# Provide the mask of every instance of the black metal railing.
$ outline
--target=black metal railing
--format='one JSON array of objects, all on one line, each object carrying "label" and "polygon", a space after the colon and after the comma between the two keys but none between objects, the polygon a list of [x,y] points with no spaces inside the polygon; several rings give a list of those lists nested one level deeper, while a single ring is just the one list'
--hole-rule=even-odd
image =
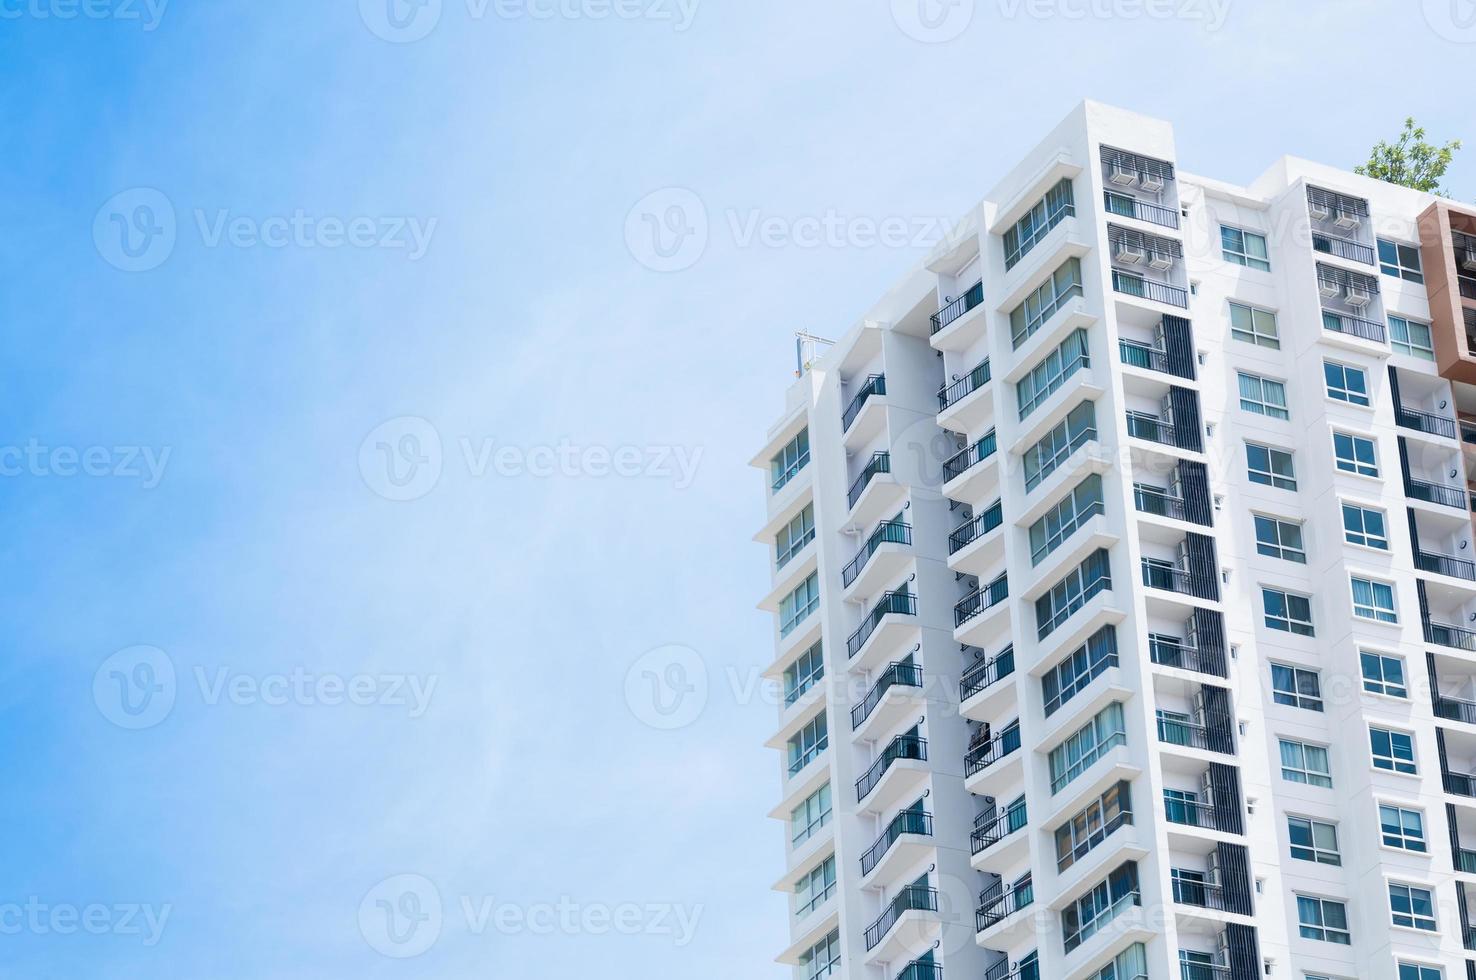
[{"label": "black metal railing", "polygon": [[1476,703],[1462,699],[1455,698],[1437,693],[1433,699],[1433,709],[1436,716],[1449,720],[1476,725]]},{"label": "black metal railing", "polygon": [[1115,291],[1131,296],[1150,300],[1182,308],[1188,308],[1188,295],[1187,290],[1170,284],[1114,269],[1112,273],[1112,284]]},{"label": "black metal railing", "polygon": [[1468,797],[1476,797],[1476,775],[1443,769],[1442,774],[1442,780],[1444,791],[1450,794]]},{"label": "black metal railing", "polygon": [[913,960],[897,974],[894,980],[942,980],[943,974],[942,965],[931,961]]},{"label": "black metal railing", "polygon": [[1457,626],[1424,620],[1423,631],[1425,642],[1476,653],[1476,632]]},{"label": "black metal railing", "polygon": [[1133,823],[1133,815],[1131,810],[1120,810],[1112,818],[1088,831],[1086,835],[1074,843],[1068,851],[1059,855],[1057,860],[1058,872],[1062,872],[1091,852],[1119,828]]},{"label": "black metal railing", "polygon": [[892,662],[881,674],[861,702],[851,708],[851,718],[853,730],[860,727],[870,715],[887,691],[894,687],[906,687],[921,688],[923,683],[923,673],[920,665],[910,663]]},{"label": "black metal railing", "polygon": [[1152,588],[1200,597],[1207,597],[1212,594],[1212,582],[1205,577],[1174,565],[1166,565],[1142,557],[1141,562],[1142,582],[1144,586]]},{"label": "black metal railing", "polygon": [[862,875],[869,874],[895,841],[904,834],[927,836],[933,836],[933,819],[932,814],[922,811],[908,809],[901,811],[893,817],[881,834],[862,856],[861,861]]},{"label": "black metal railing", "polygon": [[1464,873],[1476,874],[1476,851],[1463,848],[1458,845],[1453,845],[1453,861],[1455,869]]},{"label": "black metal railing", "polygon": [[890,473],[890,454],[886,451],[878,451],[873,453],[871,460],[865,466],[850,487],[848,493],[848,506],[854,508],[861,495],[873,477],[881,473]]},{"label": "black metal railing", "polygon": [[993,505],[952,531],[949,537],[949,555],[954,554],[966,546],[1002,524],[1002,502],[996,501]]},{"label": "black metal railing", "polygon": [[1135,509],[1143,513],[1182,520],[1187,520],[1187,512],[1183,498],[1170,495],[1166,490],[1154,487],[1136,486],[1134,490]]},{"label": "black metal railing", "polygon": [[1465,487],[1437,484],[1408,477],[1406,481],[1407,495],[1415,499],[1465,510],[1468,506],[1468,492]]},{"label": "black metal railing", "polygon": [[913,884],[902,888],[881,915],[865,930],[864,939],[867,950],[875,948],[903,913],[910,910],[938,911],[938,893],[936,889],[921,885]]},{"label": "black metal railing", "polygon": [[997,438],[994,430],[990,430],[987,434],[977,441],[961,450],[943,464],[943,473],[945,482],[953,480],[970,468],[995,454],[997,450]]},{"label": "black metal railing", "polygon": [[1347,313],[1340,313],[1323,309],[1322,316],[1325,330],[1372,341],[1383,344],[1386,340],[1386,328],[1382,323]]},{"label": "black metal railing", "polygon": [[1232,980],[1233,975],[1230,967],[1225,965],[1190,961],[1180,958],[1180,980]]},{"label": "black metal railing", "polygon": [[891,741],[863,775],[855,783],[858,803],[866,798],[893,763],[899,760],[927,761],[927,744],[925,739],[915,735],[897,735]]},{"label": "black metal railing", "polygon": [[1158,717],[1156,722],[1157,736],[1160,742],[1172,745],[1188,747],[1210,751],[1233,752],[1233,742],[1228,718],[1213,726],[1200,724],[1176,718]]},{"label": "black metal railing", "polygon": [[981,280],[931,316],[931,332],[935,334],[969,311],[983,303],[983,284]]},{"label": "black metal railing", "polygon": [[998,888],[981,893],[979,906],[976,910],[976,931],[982,931],[1002,921],[1009,916],[1033,904],[1034,895],[1033,881],[1028,881],[1018,886],[1006,889]]},{"label": "black metal railing", "polygon": [[1214,804],[1197,801],[1177,799],[1165,797],[1165,817],[1168,822],[1180,825],[1231,832],[1235,830],[1232,814],[1224,812]]},{"label": "black metal railing", "polygon": [[865,644],[881,620],[888,614],[917,616],[916,596],[910,593],[891,591],[884,593],[863,621],[861,625],[848,639],[847,644],[848,656],[854,657]]},{"label": "black metal railing", "polygon": [[986,357],[982,362],[970,371],[962,378],[940,388],[938,395],[940,411],[946,409],[968,395],[981,388],[992,379],[990,360]]},{"label": "black metal railing", "polygon": [[1013,674],[1015,669],[1015,659],[1012,645],[994,657],[980,662],[965,672],[960,681],[960,701],[965,700]]},{"label": "black metal railing", "polygon": [[1120,359],[1122,364],[1169,374],[1167,351],[1139,341],[1120,339],[1119,344]]},{"label": "black metal railing", "polygon": [[1171,446],[1177,446],[1177,440],[1173,424],[1156,416],[1134,410],[1127,410],[1126,417],[1128,434],[1133,437]]},{"label": "black metal railing", "polygon": [[1007,576],[1003,574],[990,583],[971,592],[956,603],[954,608],[955,618],[955,627],[959,626],[985,611],[1004,601],[1008,596]]},{"label": "black metal railing", "polygon": [[843,432],[847,431],[865,403],[873,395],[886,395],[885,375],[873,374],[868,376],[842,414]]},{"label": "black metal railing", "polygon": [[1112,191],[1104,191],[1106,210],[1112,214],[1130,217],[1175,229],[1179,227],[1179,211]]},{"label": "black metal railing", "polygon": [[1459,438],[1458,428],[1454,420],[1435,414],[1408,408],[1402,405],[1396,405],[1395,413],[1396,423],[1400,426],[1433,435],[1454,439]]},{"label": "black metal railing", "polygon": [[969,750],[964,757],[966,777],[974,775],[993,765],[1005,757],[1019,750],[1021,743],[1019,724],[1018,719],[985,742]]},{"label": "black metal railing", "polygon": [[848,586],[856,579],[871,557],[882,544],[888,543],[912,545],[911,526],[898,519],[879,523],[857,554],[843,569],[843,585]]},{"label": "black metal railing", "polygon": [[1371,247],[1351,239],[1314,231],[1312,238],[1313,247],[1316,251],[1371,265],[1375,265],[1375,250]]},{"label": "black metal railing", "polygon": [[1150,657],[1152,662],[1159,665],[1218,675],[1214,662],[1207,652],[1186,643],[1157,638],[1149,638]]},{"label": "black metal railing", "polygon": [[996,814],[992,819],[975,827],[970,836],[971,854],[978,854],[1002,840],[1006,837],[1023,829],[1027,823],[1026,805],[1023,799]]},{"label": "black metal railing", "polygon": [[[1040,980],[1039,962],[1036,953],[1032,952],[1025,959],[1012,964],[1007,956],[985,971],[981,980]],[[1145,977],[1134,977],[1123,980],[1149,980]]]},{"label": "black metal railing", "polygon": [[1416,567],[1423,571],[1460,578],[1476,582],[1476,562],[1443,554],[1421,551],[1414,552]]},{"label": "black metal railing", "polygon": [[1226,911],[1223,886],[1213,881],[1196,879],[1191,875],[1185,875],[1181,869],[1171,869],[1171,882],[1173,899],[1175,903],[1222,911]]}]

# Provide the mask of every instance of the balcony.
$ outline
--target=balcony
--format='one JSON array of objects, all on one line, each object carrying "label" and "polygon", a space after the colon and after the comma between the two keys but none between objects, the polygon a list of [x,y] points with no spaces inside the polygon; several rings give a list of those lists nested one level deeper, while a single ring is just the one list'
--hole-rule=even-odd
[{"label": "balcony", "polygon": [[976,932],[982,932],[1003,921],[1010,916],[1032,905],[1034,901],[1033,882],[1029,877],[1008,888],[997,886],[993,889],[986,890],[980,894],[980,903],[976,911]]},{"label": "balcony", "polygon": [[873,374],[868,376],[842,414],[843,433],[849,430],[852,424],[864,405],[873,395],[884,396],[886,392],[885,376],[881,374]]},{"label": "balcony", "polygon": [[1476,582],[1476,562],[1449,555],[1418,550],[1414,554],[1416,567],[1423,571]]},{"label": "balcony", "polygon": [[1323,326],[1326,331],[1382,344],[1386,342],[1386,329],[1383,323],[1350,313],[1333,311],[1325,308],[1322,311]]},{"label": "balcony", "polygon": [[1127,432],[1130,437],[1176,448],[1198,451],[1198,447],[1186,444],[1186,440],[1181,439],[1173,422],[1151,414],[1135,410],[1127,410],[1125,414],[1127,423]]},{"label": "balcony", "polygon": [[973,542],[1002,524],[1002,504],[998,501],[983,512],[953,530],[949,537],[949,555],[952,556]]},{"label": "balcony", "polygon": [[1469,505],[1468,492],[1465,487],[1437,484],[1409,477],[1406,481],[1406,495],[1413,499],[1466,511]]},{"label": "balcony", "polygon": [[977,855],[989,849],[1007,837],[1024,829],[1027,824],[1027,813],[1025,801],[1021,800],[1000,812],[983,824],[976,825],[970,836],[971,855]]},{"label": "balcony", "polygon": [[868,926],[864,934],[864,940],[867,951],[874,950],[903,914],[911,910],[936,912],[938,908],[938,893],[935,889],[922,885],[913,884],[902,888],[879,917]]},{"label": "balcony", "polygon": [[1469,773],[1448,769],[1442,769],[1442,776],[1443,787],[1446,793],[1471,798],[1476,798],[1476,774]]},{"label": "balcony", "polygon": [[1455,420],[1438,415],[1408,408],[1402,405],[1396,405],[1395,412],[1396,424],[1402,427],[1445,438],[1458,439],[1459,435]]},{"label": "balcony", "polygon": [[1121,363],[1125,366],[1140,368],[1167,374],[1173,374],[1169,367],[1169,359],[1167,350],[1138,341],[1124,338],[1119,340],[1119,355]]},{"label": "balcony", "polygon": [[988,610],[1004,602],[1008,596],[1008,584],[1006,575],[1003,574],[987,585],[972,591],[957,602],[954,607],[955,629]]},{"label": "balcony", "polygon": [[1218,600],[1218,590],[1215,578],[1207,574],[1196,573],[1165,560],[1143,557],[1141,561],[1142,582],[1145,587],[1212,600]]},{"label": "balcony", "polygon": [[1118,192],[1106,190],[1104,194],[1105,209],[1109,214],[1118,215],[1152,223],[1171,229],[1178,229],[1180,213],[1174,209],[1146,201]]},{"label": "balcony", "polygon": [[899,760],[927,761],[927,740],[915,735],[907,734],[895,736],[869,768],[856,782],[857,802],[861,802],[873,791],[893,764]]},{"label": "balcony", "polygon": [[1370,265],[1376,265],[1376,254],[1373,248],[1353,239],[1326,233],[1314,231],[1312,237],[1312,244],[1315,251]]},{"label": "balcony", "polygon": [[905,834],[933,837],[933,818],[931,813],[911,809],[901,811],[891,820],[878,838],[861,857],[862,876],[869,874],[898,838]]},{"label": "balcony", "polygon": [[960,296],[947,304],[931,317],[931,333],[936,334],[970,311],[982,304],[984,296],[982,280],[973,285]]},{"label": "balcony", "polygon": [[1214,724],[1200,724],[1160,712],[1156,720],[1157,736],[1159,741],[1166,744],[1234,755],[1233,737],[1231,733],[1231,721],[1228,717],[1219,720]]},{"label": "balcony", "polygon": [[1466,724],[1476,725],[1476,702],[1441,694],[1436,691],[1433,700],[1433,711],[1437,717]]},{"label": "balcony", "polygon": [[1476,632],[1460,627],[1426,619],[1423,623],[1423,634],[1426,642],[1440,646],[1461,650],[1470,653],[1476,653]]},{"label": "balcony", "polygon": [[1189,958],[1183,954],[1198,952],[1180,949],[1180,980],[1232,980],[1232,972],[1230,966]]},{"label": "balcony", "polygon": [[942,965],[930,960],[917,959],[912,961],[897,974],[894,980],[942,980],[943,974]]},{"label": "balcony", "polygon": [[851,708],[852,730],[859,729],[870,716],[887,692],[895,687],[904,687],[921,689],[923,682],[922,666],[912,663],[893,662],[887,667],[862,700]]},{"label": "balcony", "polygon": [[984,360],[960,379],[945,385],[938,390],[939,412],[945,411],[985,385],[992,380],[990,360],[986,356]]},{"label": "balcony", "polygon": [[[1007,956],[999,960],[996,964],[985,971],[982,980],[1040,980],[1040,971],[1037,953],[1033,951],[1013,965]],[[1147,978],[1123,978],[1123,980],[1147,980]]]},{"label": "balcony", "polygon": [[873,453],[871,459],[862,470],[849,489],[847,498],[849,508],[854,509],[862,494],[873,478],[879,474],[891,473],[890,454],[886,451],[878,451]]},{"label": "balcony", "polygon": [[1188,308],[1188,291],[1169,283],[1116,269],[1112,269],[1112,284],[1114,291],[1132,297],[1145,299],[1181,308]]},{"label": "balcony", "polygon": [[1134,488],[1134,508],[1141,513],[1184,521],[1188,519],[1184,499],[1170,494],[1167,489],[1137,483]]},{"label": "balcony", "polygon": [[1012,646],[1008,646],[993,658],[979,661],[965,672],[960,681],[960,704],[1015,673],[1015,658]]},{"label": "balcony", "polygon": [[1180,640],[1154,634],[1149,639],[1150,660],[1157,665],[1224,677],[1224,651],[1218,648],[1210,650]]},{"label": "balcony", "polygon": [[1171,868],[1171,888],[1173,901],[1178,904],[1219,911],[1227,911],[1223,886],[1209,879],[1202,873],[1179,868]]},{"label": "balcony", "polygon": [[1165,819],[1170,823],[1182,826],[1213,830],[1228,833],[1240,833],[1240,828],[1234,814],[1225,808],[1209,802],[1166,796],[1164,800],[1165,808]]},{"label": "balcony", "polygon": [[945,483],[951,482],[961,476],[969,469],[993,456],[997,450],[997,440],[995,432],[991,430],[976,442],[964,448],[944,462],[942,470]]},{"label": "balcony", "polygon": [[1021,739],[1018,719],[1012,722],[997,734],[969,749],[964,758],[966,778],[971,777],[985,770],[1021,748]]},{"label": "balcony", "polygon": [[915,595],[906,592],[890,591],[883,594],[877,603],[867,615],[860,626],[847,640],[848,657],[854,658],[866,643],[876,628],[886,616],[894,614],[915,617],[917,613],[917,600]]},{"label": "balcony", "polygon": [[908,546],[912,544],[912,527],[898,519],[881,523],[873,531],[863,546],[853,558],[843,569],[842,576],[843,586],[848,587],[855,581],[879,547],[885,544]]}]

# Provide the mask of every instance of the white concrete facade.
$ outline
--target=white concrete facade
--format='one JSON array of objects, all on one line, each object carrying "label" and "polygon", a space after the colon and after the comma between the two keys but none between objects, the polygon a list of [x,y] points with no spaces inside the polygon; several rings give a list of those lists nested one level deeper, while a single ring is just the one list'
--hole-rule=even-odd
[{"label": "white concrete facade", "polygon": [[754,464],[765,470],[769,520],[756,536],[770,551],[776,653],[768,672],[791,691],[770,744],[782,752],[781,798],[771,813],[794,839],[775,887],[793,893],[790,946],[779,955],[799,976],[922,980],[1351,978],[1458,979],[1476,957],[1466,898],[1476,873],[1476,771],[1476,598],[1466,452],[1456,409],[1476,407],[1472,393],[1442,377],[1418,337],[1431,315],[1424,285],[1381,270],[1377,240],[1413,244],[1430,196],[1296,159],[1283,159],[1247,188],[1179,172],[1170,124],[1086,102],[1030,151],[940,247],[799,377]]}]

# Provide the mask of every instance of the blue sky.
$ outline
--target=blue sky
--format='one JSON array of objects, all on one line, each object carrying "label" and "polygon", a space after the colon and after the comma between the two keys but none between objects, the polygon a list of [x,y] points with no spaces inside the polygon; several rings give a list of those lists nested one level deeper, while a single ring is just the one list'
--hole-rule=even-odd
[{"label": "blue sky", "polygon": [[[766,555],[748,538],[762,520],[762,479],[746,465],[789,384],[795,329],[839,336],[923,249],[865,242],[856,223],[899,218],[911,229],[963,211],[1083,96],[1172,119],[1185,169],[1245,182],[1284,152],[1350,166],[1412,113],[1437,136],[1470,139],[1469,71],[1476,35],[1458,4],[1176,2],[1165,19],[1130,1],[960,0],[924,28],[912,0],[624,2],[632,17],[600,16],[601,0],[403,5],[401,1],[4,0],[0,5],[0,145],[4,145],[2,357],[0,729],[8,746],[0,844],[0,977],[460,977],[498,975],[780,977],[770,958],[786,939],[780,827],[764,817],[779,790],[774,755],[763,747],[775,710],[751,682],[768,658],[770,626],[752,605],[766,587]],[[664,273],[637,205],[653,194],[659,221],[673,200],[698,201],[707,232]],[[1459,197],[1476,197],[1476,144],[1448,177]],[[852,232],[813,243],[804,232],[829,216]]]}]

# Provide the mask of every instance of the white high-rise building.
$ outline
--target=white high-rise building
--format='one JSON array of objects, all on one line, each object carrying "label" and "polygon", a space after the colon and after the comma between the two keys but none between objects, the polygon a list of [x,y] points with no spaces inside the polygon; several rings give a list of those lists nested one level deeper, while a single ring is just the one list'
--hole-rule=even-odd
[{"label": "white high-rise building", "polygon": [[1476,210],[1326,166],[1284,158],[1246,188],[1181,172],[1169,123],[1086,102],[1025,156],[949,238],[830,347],[805,340],[798,379],[754,464],[765,470],[772,586],[761,607],[776,613],[773,674],[786,692],[771,746],[782,751],[781,795],[773,811],[790,841],[778,889],[791,893],[790,944],[778,957],[802,979],[902,980],[1476,978],[1476,569],[1468,482],[1476,455],[1476,313]]}]

